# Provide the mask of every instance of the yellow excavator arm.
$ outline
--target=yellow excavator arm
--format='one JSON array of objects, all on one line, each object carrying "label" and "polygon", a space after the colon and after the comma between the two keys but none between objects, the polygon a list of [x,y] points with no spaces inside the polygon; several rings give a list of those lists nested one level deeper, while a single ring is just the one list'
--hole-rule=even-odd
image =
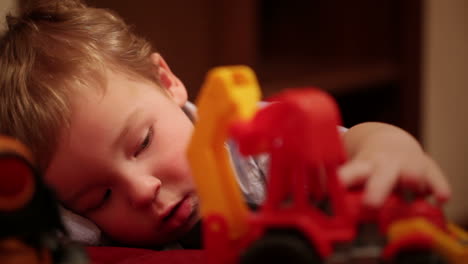
[{"label": "yellow excavator arm", "polygon": [[250,119],[256,111],[261,94],[254,72],[246,66],[216,67],[207,74],[206,79],[196,103],[197,107],[197,119],[191,141],[188,148],[188,156],[201,204],[201,213],[202,217],[214,214],[222,215],[226,222],[230,232],[229,236],[233,239],[239,238],[247,229],[246,219],[248,212],[248,207],[244,201],[234,175],[229,155],[225,143],[228,137],[229,126],[233,121]]}]

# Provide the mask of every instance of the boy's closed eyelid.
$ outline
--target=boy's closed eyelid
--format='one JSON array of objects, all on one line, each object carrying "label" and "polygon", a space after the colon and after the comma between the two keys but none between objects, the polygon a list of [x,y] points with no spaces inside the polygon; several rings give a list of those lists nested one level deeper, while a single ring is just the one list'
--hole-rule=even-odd
[{"label": "boy's closed eyelid", "polygon": [[121,144],[126,144],[124,143],[135,127],[135,122],[139,121],[138,120],[138,117],[141,116],[141,111],[140,109],[136,109],[136,110],[130,113],[123,123],[123,125],[120,131],[120,132],[112,144],[116,147],[118,148]]},{"label": "boy's closed eyelid", "polygon": [[84,214],[88,213],[88,211],[94,207],[96,207],[106,189],[110,189],[104,186],[106,185],[95,185],[95,186],[82,192],[82,196],[81,194],[76,200],[73,205],[72,204],[74,210],[80,213]]},{"label": "boy's closed eyelid", "polygon": [[135,151],[133,155],[135,158],[145,151],[151,146],[153,139],[154,132],[153,125],[150,126],[150,127],[146,129],[145,135],[143,139],[138,142],[140,142],[135,149]]},{"label": "boy's closed eyelid", "polygon": [[97,188],[99,188],[104,185],[102,183],[94,182],[88,181],[90,182],[83,182],[83,185],[77,186],[75,186],[74,191],[70,191],[70,195],[68,198],[64,198],[63,201],[66,206],[71,208],[74,209],[79,206],[82,202],[84,198],[86,198],[89,192]]},{"label": "boy's closed eyelid", "polygon": [[100,190],[101,194],[98,196],[101,197],[97,200],[90,203],[90,205],[86,206],[83,212],[85,214],[89,214],[98,211],[98,210],[103,208],[106,206],[110,199],[112,194],[112,190],[111,188],[107,188],[103,190]]}]

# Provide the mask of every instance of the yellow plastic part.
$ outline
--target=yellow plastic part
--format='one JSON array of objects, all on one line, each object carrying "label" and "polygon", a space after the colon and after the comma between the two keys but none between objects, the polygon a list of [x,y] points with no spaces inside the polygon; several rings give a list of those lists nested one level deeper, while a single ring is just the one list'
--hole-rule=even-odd
[{"label": "yellow plastic part", "polygon": [[0,135],[0,152],[9,152],[14,153],[24,158],[29,162],[32,164],[34,164],[33,158],[31,153],[27,147],[17,140],[11,137]]},{"label": "yellow plastic part", "polygon": [[201,204],[201,215],[204,217],[214,214],[222,215],[227,223],[231,239],[236,239],[243,235],[247,228],[246,218],[248,214],[248,208],[245,203],[233,173],[232,165],[225,144],[228,137],[228,128],[232,121],[250,119],[255,113],[261,94],[255,74],[251,69],[245,66],[215,67],[208,74],[197,101],[198,115],[191,141],[188,148],[188,157],[192,170]]},{"label": "yellow plastic part", "polygon": [[426,234],[434,240],[433,249],[434,250],[443,256],[452,264],[468,264],[468,247],[467,240],[468,234],[453,224],[448,224],[448,232],[446,232],[437,227],[425,219],[421,218],[414,218],[412,219],[402,220],[395,223],[391,226],[388,233],[390,241],[396,241],[415,233],[419,233]]},{"label": "yellow plastic part", "polygon": [[52,259],[52,253],[50,249],[45,247],[37,248],[27,244],[19,239],[10,237],[6,238],[2,238],[0,241],[0,247],[2,250],[2,255],[0,255],[0,259],[2,264],[25,264],[23,263],[32,264],[53,264]]}]

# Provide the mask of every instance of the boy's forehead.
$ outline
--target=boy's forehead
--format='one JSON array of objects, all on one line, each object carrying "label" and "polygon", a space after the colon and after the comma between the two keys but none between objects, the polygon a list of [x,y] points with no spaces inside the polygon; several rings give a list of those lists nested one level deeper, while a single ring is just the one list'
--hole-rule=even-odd
[{"label": "boy's forehead", "polygon": [[76,97],[80,104],[84,101],[99,101],[106,97],[115,97],[119,95],[128,95],[135,94],[139,90],[135,89],[143,84],[152,86],[156,86],[156,90],[161,91],[163,90],[157,82],[144,78],[136,74],[126,71],[122,71],[107,69],[102,72],[97,73],[92,76],[89,81],[85,82],[85,85],[81,85],[75,89],[72,97],[72,101]]},{"label": "boy's forehead", "polygon": [[100,107],[107,106],[107,104],[111,104],[113,100],[123,99],[125,97],[130,95],[130,89],[122,89],[123,85],[119,85],[126,79],[119,76],[120,75],[109,76],[110,73],[107,73],[103,76],[102,81],[91,82],[87,85],[74,90],[74,92],[70,98],[70,102],[72,107],[72,111],[76,113],[88,109],[91,110],[94,108]]},{"label": "boy's forehead", "polygon": [[145,109],[151,107],[160,100],[165,100],[166,96],[162,96],[155,84],[132,78],[122,74],[118,74],[109,70],[107,73],[107,80],[105,89],[93,88],[79,90],[71,97],[71,115],[70,120],[69,133],[78,138],[88,137],[91,139],[100,137],[104,140],[111,135],[112,135],[123,128],[131,115],[138,110]]}]

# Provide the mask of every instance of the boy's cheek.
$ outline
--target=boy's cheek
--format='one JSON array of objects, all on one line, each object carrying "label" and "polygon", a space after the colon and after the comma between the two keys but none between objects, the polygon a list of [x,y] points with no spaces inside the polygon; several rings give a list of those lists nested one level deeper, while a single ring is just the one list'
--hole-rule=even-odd
[{"label": "boy's cheek", "polygon": [[159,162],[159,168],[158,172],[154,174],[156,178],[159,177],[163,185],[172,185],[174,184],[184,186],[190,186],[194,184],[193,181],[191,170],[185,151],[181,151],[177,153],[175,151],[171,156],[166,159]]},{"label": "boy's cheek", "polygon": [[135,243],[152,240],[157,236],[158,238],[156,222],[152,219],[141,217],[138,212],[129,211],[128,209],[117,209],[109,213],[101,215],[94,220],[103,232],[112,238],[120,242],[127,243]]}]

